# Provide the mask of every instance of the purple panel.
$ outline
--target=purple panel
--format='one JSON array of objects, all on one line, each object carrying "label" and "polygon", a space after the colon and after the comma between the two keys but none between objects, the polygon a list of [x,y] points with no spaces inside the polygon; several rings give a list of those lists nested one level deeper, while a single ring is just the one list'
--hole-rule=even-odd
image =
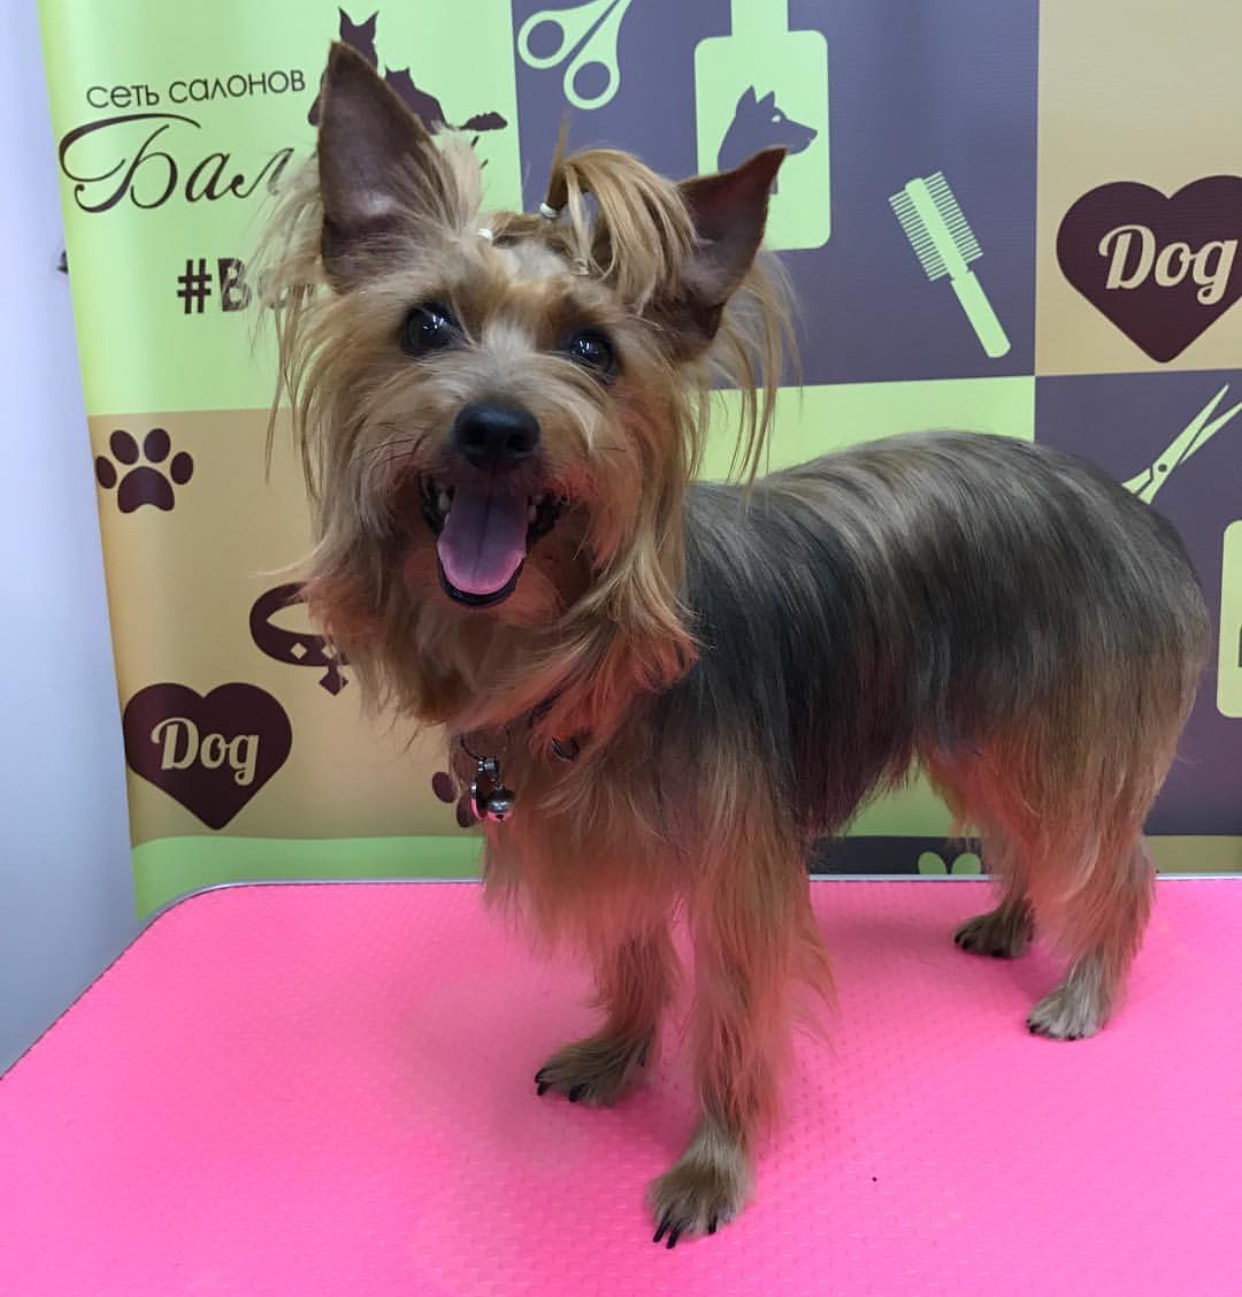
[{"label": "purple panel", "polygon": [[[1175,438],[1227,383],[1231,386],[1215,412],[1220,415],[1242,398],[1242,372],[1171,372],[1156,374],[1038,378],[1036,389],[1036,439],[1081,455],[1126,482],[1154,463]],[[1242,835],[1242,720],[1222,717],[1216,705],[1217,654],[1215,637],[1211,659],[1174,768],[1148,824],[1149,833]],[[1152,504],[1179,529],[1198,572],[1213,616],[1218,616],[1221,598],[1222,539],[1225,527],[1242,516],[1242,417],[1242,413],[1226,423],[1191,456],[1167,475]]]},{"label": "purple panel", "polygon": [[[823,248],[783,253],[803,304],[803,370],[809,383],[907,380],[1033,373],[1034,334],[1037,0],[942,0],[927,6],[878,0],[865,4],[825,4],[816,0],[789,0],[789,28],[822,31],[828,46],[832,235]],[[572,147],[605,144],[631,149],[665,174],[683,176],[696,170],[694,52],[699,40],[731,33],[729,0],[634,0],[621,21],[617,50],[622,83],[614,99],[598,109],[570,109],[564,94],[565,63],[541,71],[516,58],[526,205],[532,210],[541,199],[556,135],[568,110]],[[888,202],[909,180],[943,172],[984,253],[972,266],[1012,345],[1004,356],[989,360],[947,281],[929,283]],[[515,34],[533,13],[563,6],[555,0],[514,0]],[[774,90],[779,106],[782,87],[758,84],[759,96]],[[589,94],[594,88],[586,77],[578,89]],[[773,127],[772,143],[788,128]]]}]

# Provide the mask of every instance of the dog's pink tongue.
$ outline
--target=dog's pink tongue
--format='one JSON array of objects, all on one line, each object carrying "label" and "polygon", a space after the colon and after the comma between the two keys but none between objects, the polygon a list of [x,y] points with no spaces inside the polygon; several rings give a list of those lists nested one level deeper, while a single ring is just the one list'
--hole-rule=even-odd
[{"label": "dog's pink tongue", "polygon": [[497,592],[507,584],[525,558],[528,526],[528,501],[523,497],[465,488],[458,486],[438,540],[438,553],[445,575],[454,587],[468,594],[487,595]]}]

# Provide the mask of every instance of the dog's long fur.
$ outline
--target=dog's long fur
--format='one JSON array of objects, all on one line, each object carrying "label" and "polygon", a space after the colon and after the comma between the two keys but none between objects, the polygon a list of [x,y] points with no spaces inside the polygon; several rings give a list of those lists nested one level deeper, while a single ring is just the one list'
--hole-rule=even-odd
[{"label": "dog's long fur", "polygon": [[[757,251],[779,153],[762,154],[732,172],[673,185],[621,152],[557,156],[547,202],[560,218],[481,212],[478,164],[459,141],[437,147],[362,60],[337,46],[325,79],[319,157],[274,226],[269,293],[280,308],[282,360],[316,509],[318,539],[307,582],[311,607],[358,672],[370,697],[500,758],[517,800],[509,822],[487,826],[487,891],[520,904],[546,934],[576,940],[595,962],[604,1020],[598,1035],[558,1053],[538,1074],[539,1089],[610,1103],[646,1064],[676,975],[669,916],[684,904],[695,946],[691,1047],[703,1119],[684,1157],[651,1190],[660,1236],[713,1230],[745,1201],[757,1134],[775,1112],[797,984],[828,993],[827,959],[809,905],[804,852],[813,838],[843,830],[866,799],[924,768],[964,826],[979,830],[1003,900],[956,935],[965,949],[1017,955],[1040,916],[1068,958],[1067,979],[1031,1012],[1031,1029],[1059,1038],[1091,1034],[1114,1008],[1149,911],[1153,874],[1140,831],[1173,756],[1204,662],[1209,619],[1179,539],[1157,515],[1100,472],[1050,449],[990,436],[946,433],[884,440],[737,486],[697,484],[713,384],[724,372],[745,396],[738,460],[744,480],[755,469],[770,420],[786,323],[779,286]],[[557,526],[533,542],[512,595],[488,608],[465,608],[442,591],[426,485],[564,499]],[[450,430],[467,405],[501,398],[538,420],[539,455],[496,484],[459,458]],[[457,333],[433,355],[405,356],[397,343],[411,307],[446,301]],[[564,339],[585,323],[613,341],[616,372],[590,372],[567,355]],[[456,749],[463,780],[474,764]]]}]

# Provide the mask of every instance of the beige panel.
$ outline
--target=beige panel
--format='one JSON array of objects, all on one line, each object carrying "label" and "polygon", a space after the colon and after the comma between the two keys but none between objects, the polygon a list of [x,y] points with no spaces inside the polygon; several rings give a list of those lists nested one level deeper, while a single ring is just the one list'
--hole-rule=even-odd
[{"label": "beige panel", "polygon": [[[323,669],[281,663],[257,649],[250,631],[250,607],[263,592],[292,578],[279,569],[296,560],[308,534],[303,482],[284,437],[279,437],[270,479],[263,469],[266,416],[257,410],[91,420],[93,449],[118,467],[117,486],[101,489],[101,513],[122,706],[139,690],[156,683],[177,683],[203,695],[229,682],[243,682],[269,693],[289,716],[293,742],[286,762],[225,825],[230,834],[285,837],[344,837],[456,832],[452,812],[430,794],[429,780],[438,750],[433,739],[409,749],[409,732],[361,717],[357,685],[350,684],[335,696],[320,685]],[[163,836],[213,831],[175,799],[131,771],[131,811],[135,843]],[[198,728],[201,759],[218,764],[216,778],[246,779],[250,739],[233,731],[212,745],[210,717],[191,716]],[[172,447],[157,466],[142,459],[128,466],[112,453],[113,433],[122,428],[141,444],[155,427],[166,428]],[[133,469],[159,474],[176,502],[169,512],[149,502],[122,512],[136,501]],[[189,730],[183,726],[174,734],[165,729],[149,751],[172,763],[190,762]],[[310,629],[299,605],[274,615],[274,621],[291,629]],[[186,477],[185,453],[193,459],[193,473],[179,486],[171,476]],[[158,491],[155,476],[146,477],[148,491]]]},{"label": "beige panel", "polygon": [[[1041,9],[1036,373],[1049,374],[1237,367],[1242,361],[1242,307],[1234,305],[1167,366],[1149,358],[1065,280],[1056,258],[1056,236],[1063,216],[1084,193],[1110,182],[1135,180],[1170,195],[1189,183],[1209,176],[1242,174],[1242,81],[1237,56],[1242,46],[1242,4],[1237,0],[1128,0],[1046,0]],[[1236,209],[1221,212],[1219,238],[1237,237],[1242,221]],[[1242,288],[1242,254],[1233,263],[1231,288]]]}]

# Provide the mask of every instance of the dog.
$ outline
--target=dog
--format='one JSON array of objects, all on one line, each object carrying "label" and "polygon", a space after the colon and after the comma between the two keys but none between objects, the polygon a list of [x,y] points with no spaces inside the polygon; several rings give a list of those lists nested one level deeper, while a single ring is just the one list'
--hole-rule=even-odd
[{"label": "dog", "polygon": [[[361,57],[338,45],[330,53],[316,157],[274,218],[267,295],[278,321],[282,374],[311,490],[316,538],[304,585],[310,609],[378,709],[441,728],[485,830],[485,895],[518,908],[543,937],[573,941],[593,965],[603,1020],[595,1034],[554,1054],[536,1074],[537,1092],[610,1105],[649,1068],[679,971],[669,921],[683,913],[695,951],[689,1047],[700,1113],[684,1155],[649,1188],[657,1243],[716,1231],[749,1197],[759,1140],[775,1118],[796,1015],[832,993],[828,959],[811,910],[805,856],[810,841],[843,830],[866,799],[925,769],[962,824],[979,830],[1000,903],[955,933],[963,950],[1012,958],[1047,923],[1068,961],[1064,979],[1030,1011],[1030,1030],[1060,1040],[1092,1035],[1115,1009],[1149,912],[1154,876],[1141,828],[1171,763],[1204,666],[1210,619],[1195,575],[1172,527],[1102,472],[1052,449],[986,434],[915,434],[870,443],[762,477],[758,472],[788,338],[787,296],[761,238],[781,150],[764,150],[731,170],[672,183],[618,150],[558,151],[540,213],[481,212],[479,165],[464,141],[431,137]],[[742,392],[734,484],[697,481],[714,389],[725,383]]]},{"label": "dog", "polygon": [[[781,147],[789,154],[801,153],[813,142],[818,133],[815,129],[789,117],[776,103],[775,92],[769,92],[759,99],[753,86],[741,94],[717,155],[717,168],[722,171],[730,170],[764,148],[771,146]],[[777,182],[774,178],[771,193],[777,193]]]}]

